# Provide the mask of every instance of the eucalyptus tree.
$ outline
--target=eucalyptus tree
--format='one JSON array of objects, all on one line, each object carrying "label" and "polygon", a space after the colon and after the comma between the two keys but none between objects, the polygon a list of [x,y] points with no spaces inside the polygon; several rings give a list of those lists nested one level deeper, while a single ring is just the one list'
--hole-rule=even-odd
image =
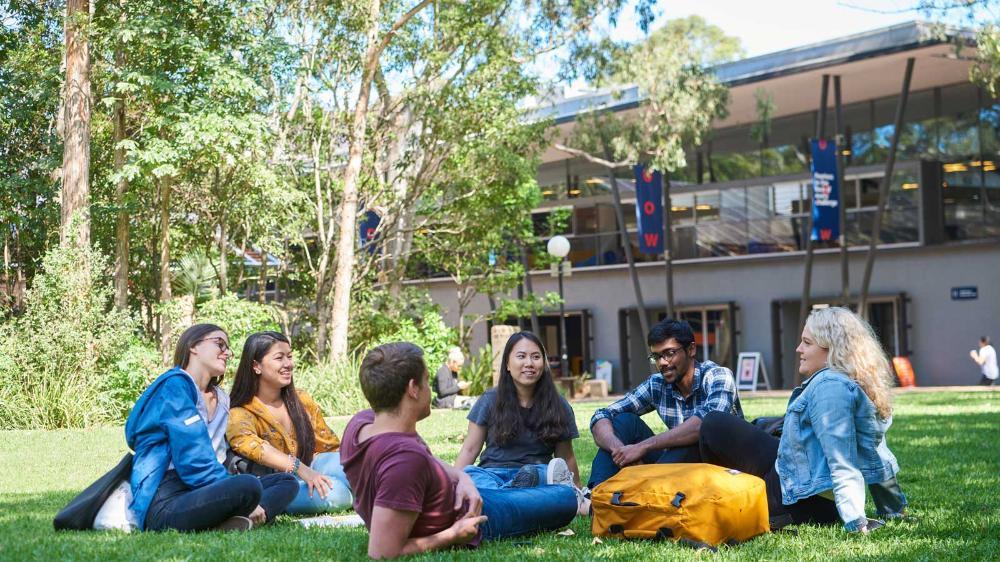
[{"label": "eucalyptus tree", "polygon": [[[728,90],[714,75],[710,66],[734,58],[741,53],[738,40],[728,37],[718,28],[707,23],[697,15],[682,19],[672,20],[645,40],[630,46],[609,46],[603,55],[590,58],[604,64],[596,70],[597,84],[607,86],[616,96],[633,85],[638,87],[643,100],[633,113],[614,113],[598,107],[579,119],[570,137],[555,143],[558,149],[608,169],[610,188],[615,196],[619,226],[628,259],[632,256],[622,216],[614,170],[644,163],[648,169],[664,172],[665,176],[686,166],[685,149],[699,146],[711,129],[713,121],[727,115]],[[664,218],[668,221],[665,230],[666,298],[668,315],[674,312],[671,259],[669,184],[668,178],[664,190]],[[628,260],[643,333],[648,331],[648,321],[633,259]]]}]

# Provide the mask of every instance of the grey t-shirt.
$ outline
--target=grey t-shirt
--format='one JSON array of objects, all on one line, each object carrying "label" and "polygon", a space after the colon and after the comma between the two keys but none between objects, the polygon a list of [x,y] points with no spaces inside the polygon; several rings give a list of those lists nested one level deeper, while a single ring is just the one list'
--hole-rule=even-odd
[{"label": "grey t-shirt", "polygon": [[[496,388],[491,388],[478,398],[467,417],[468,420],[486,429],[486,446],[480,458],[480,466],[486,468],[515,468],[528,464],[547,464],[553,457],[556,444],[548,444],[539,438],[527,423],[531,416],[531,408],[519,408],[525,430],[501,448],[496,442],[490,427],[490,419],[493,408],[497,400]],[[569,440],[579,437],[573,410],[566,400],[560,397],[561,403],[565,409],[569,425],[560,441]]]}]

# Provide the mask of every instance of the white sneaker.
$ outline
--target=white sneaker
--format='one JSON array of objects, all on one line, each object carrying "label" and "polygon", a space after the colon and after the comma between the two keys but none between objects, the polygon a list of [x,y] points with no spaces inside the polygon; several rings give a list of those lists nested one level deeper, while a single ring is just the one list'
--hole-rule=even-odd
[{"label": "white sneaker", "polygon": [[548,464],[546,472],[546,484],[551,485],[565,485],[574,490],[577,498],[578,510],[578,514],[588,515],[590,511],[590,500],[586,496],[586,491],[576,487],[573,479],[574,475],[569,469],[567,464],[564,459],[556,457],[551,460]]},{"label": "white sneaker", "polygon": [[574,486],[573,475],[564,459],[557,457],[548,462],[546,473],[546,484],[551,485],[558,484]]}]

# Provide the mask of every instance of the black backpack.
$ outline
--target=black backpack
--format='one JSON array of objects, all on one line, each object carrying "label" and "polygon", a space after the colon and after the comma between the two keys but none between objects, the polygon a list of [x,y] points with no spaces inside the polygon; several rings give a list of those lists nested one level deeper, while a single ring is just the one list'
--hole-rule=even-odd
[{"label": "black backpack", "polygon": [[122,480],[127,480],[131,473],[133,457],[133,453],[127,453],[115,467],[88,487],[78,495],[55,516],[53,523],[56,530],[89,530],[93,528],[93,524],[97,514],[110,495]]}]

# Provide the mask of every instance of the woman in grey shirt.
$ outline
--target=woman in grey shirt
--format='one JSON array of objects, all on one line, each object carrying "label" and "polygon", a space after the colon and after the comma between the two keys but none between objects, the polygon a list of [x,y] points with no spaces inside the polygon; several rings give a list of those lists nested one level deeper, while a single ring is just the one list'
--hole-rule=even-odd
[{"label": "woman in grey shirt", "polygon": [[[468,415],[468,432],[455,464],[469,474],[477,488],[531,487],[538,485],[561,484],[573,486],[578,492],[581,504],[583,500],[572,441],[579,436],[572,408],[556,389],[542,343],[534,333],[523,331],[511,336],[503,352],[498,384],[479,398]],[[471,466],[479,457],[479,466]]]}]

